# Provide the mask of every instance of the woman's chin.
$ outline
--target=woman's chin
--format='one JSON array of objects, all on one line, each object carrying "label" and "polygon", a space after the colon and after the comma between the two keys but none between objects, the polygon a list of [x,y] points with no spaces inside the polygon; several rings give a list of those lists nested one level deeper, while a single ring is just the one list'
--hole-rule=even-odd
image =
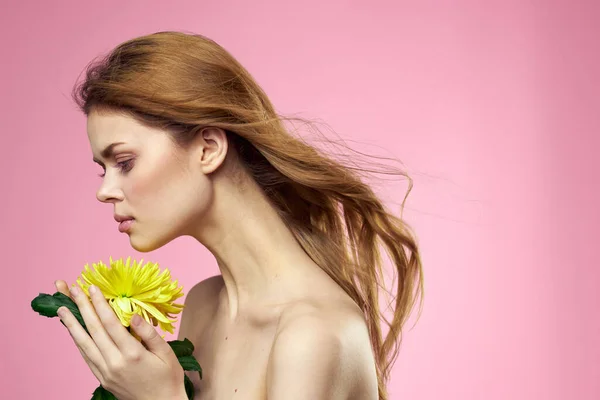
[{"label": "woman's chin", "polygon": [[155,240],[139,235],[131,234],[129,235],[130,243],[131,247],[137,251],[143,253],[151,252],[160,248],[169,243],[172,239]]},{"label": "woman's chin", "polygon": [[152,241],[145,237],[141,237],[140,235],[131,234],[129,235],[130,243],[131,247],[135,250],[142,253],[146,253],[154,250],[158,247]]}]

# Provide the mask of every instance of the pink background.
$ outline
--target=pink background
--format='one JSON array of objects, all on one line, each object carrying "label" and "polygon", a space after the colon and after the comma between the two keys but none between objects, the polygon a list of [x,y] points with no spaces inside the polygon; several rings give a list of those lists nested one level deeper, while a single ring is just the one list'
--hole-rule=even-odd
[{"label": "pink background", "polygon": [[[359,150],[402,159],[416,181],[405,214],[419,234],[426,276],[425,306],[420,320],[406,336],[389,388],[392,399],[570,399],[600,399],[600,275],[596,256],[599,194],[597,156],[600,107],[598,92],[599,48],[598,2],[588,1],[290,1],[101,1],[4,1],[1,14],[1,175],[0,241],[3,255],[1,391],[3,398],[87,399],[98,384],[58,319],[43,319],[30,309],[30,301],[40,292],[52,293],[54,279],[74,280],[85,263],[130,255],[167,266],[186,288],[218,271],[209,253],[190,239],[180,239],[159,250],[143,255],[130,249],[127,236],[117,233],[111,206],[96,202],[95,191],[100,182],[85,133],[85,121],[68,98],[73,83],[88,61],[128,38],[161,30],[186,30],[208,35],[233,53],[255,76],[281,112],[322,119]],[[406,185],[399,181],[385,186],[385,197],[400,202]]]}]

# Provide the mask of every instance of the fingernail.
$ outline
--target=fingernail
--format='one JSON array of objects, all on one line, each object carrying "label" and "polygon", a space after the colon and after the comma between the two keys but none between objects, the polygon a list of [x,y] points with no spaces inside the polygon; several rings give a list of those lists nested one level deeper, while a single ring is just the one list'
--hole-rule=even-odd
[{"label": "fingernail", "polygon": [[88,291],[89,289],[89,293],[91,294],[95,294],[96,292],[97,291],[95,286],[94,285],[90,285]]},{"label": "fingernail", "polygon": [[70,288],[70,291],[72,295],[76,296],[79,292],[78,288],[74,286]]},{"label": "fingernail", "polygon": [[132,317],[131,322],[134,326],[138,326],[141,322],[141,316],[140,318],[139,314],[134,314]]},{"label": "fingernail", "polygon": [[60,318],[62,318],[66,315],[66,311],[65,311],[64,307],[62,307],[58,309],[57,314],[58,314]]}]

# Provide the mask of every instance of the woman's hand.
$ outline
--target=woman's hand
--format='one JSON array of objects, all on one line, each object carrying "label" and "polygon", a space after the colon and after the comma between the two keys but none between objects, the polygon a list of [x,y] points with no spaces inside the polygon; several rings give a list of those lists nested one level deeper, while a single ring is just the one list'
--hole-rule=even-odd
[{"label": "woman's hand", "polygon": [[80,311],[90,334],[86,332],[66,307],[59,308],[59,316],[67,328],[84,359],[102,386],[111,392],[120,400],[187,399],[184,386],[184,372],[169,344],[158,333],[153,327],[137,314],[132,320],[132,328],[142,340],[145,346],[133,337],[122,324],[98,288],[94,291],[90,288],[91,303],[83,291],[77,285],[74,292],[69,292],[67,284],[60,280],[56,282],[57,290],[73,299]]}]

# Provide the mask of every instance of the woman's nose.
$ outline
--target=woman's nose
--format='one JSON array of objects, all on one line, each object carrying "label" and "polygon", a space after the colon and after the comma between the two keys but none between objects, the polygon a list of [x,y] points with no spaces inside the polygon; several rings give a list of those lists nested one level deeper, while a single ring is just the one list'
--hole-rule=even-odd
[{"label": "woman's nose", "polygon": [[96,197],[98,201],[103,202],[109,202],[112,200],[122,200],[123,194],[121,190],[114,185],[111,184],[105,180],[99,188],[96,193]]}]

